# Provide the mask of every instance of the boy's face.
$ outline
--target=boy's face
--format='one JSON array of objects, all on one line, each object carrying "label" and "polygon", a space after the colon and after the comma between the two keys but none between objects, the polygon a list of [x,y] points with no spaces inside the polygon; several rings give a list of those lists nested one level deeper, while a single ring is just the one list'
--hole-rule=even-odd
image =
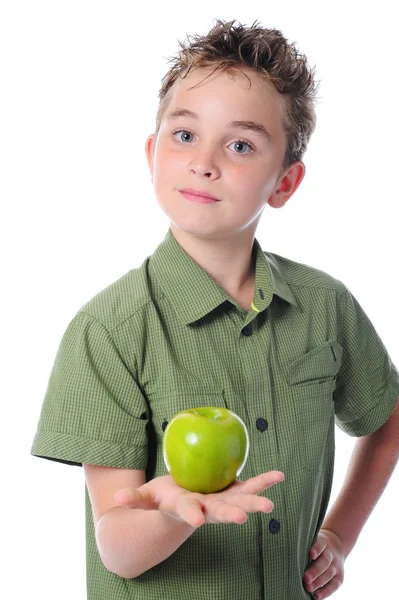
[{"label": "boy's face", "polygon": [[[282,122],[284,108],[277,90],[253,72],[245,71],[251,82],[251,86],[242,71],[218,72],[203,80],[214,69],[205,68],[192,71],[185,79],[177,81],[171,90],[161,121],[157,139],[151,134],[146,143],[146,152],[156,196],[161,207],[175,227],[197,236],[215,238],[231,237],[245,231],[252,237],[266,203],[277,208],[283,206],[299,185],[305,173],[304,164],[299,161],[283,172],[281,168],[286,149],[286,137]],[[212,203],[201,203],[182,193],[187,188],[215,196],[219,201]]]}]

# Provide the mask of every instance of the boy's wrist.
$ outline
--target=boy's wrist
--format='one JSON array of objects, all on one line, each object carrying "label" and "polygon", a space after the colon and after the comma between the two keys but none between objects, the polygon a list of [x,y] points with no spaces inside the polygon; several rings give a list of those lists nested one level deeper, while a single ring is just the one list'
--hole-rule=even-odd
[{"label": "boy's wrist", "polygon": [[326,531],[334,536],[339,544],[343,555],[345,560],[351,552],[355,546],[356,540],[350,540],[341,533],[336,530],[333,525],[323,524],[320,530],[321,532]]}]

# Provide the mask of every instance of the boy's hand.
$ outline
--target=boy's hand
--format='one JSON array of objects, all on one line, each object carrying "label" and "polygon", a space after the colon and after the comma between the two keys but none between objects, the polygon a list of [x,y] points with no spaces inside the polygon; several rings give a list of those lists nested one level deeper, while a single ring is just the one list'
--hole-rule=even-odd
[{"label": "boy's hand", "polygon": [[247,519],[247,512],[271,512],[274,507],[273,503],[267,498],[255,495],[275,484],[284,480],[284,474],[279,471],[270,471],[244,481],[237,480],[222,492],[207,494],[193,493],[179,486],[170,475],[157,477],[136,489],[132,488],[125,488],[117,491],[114,497],[116,502],[122,506],[147,510],[159,510],[194,527],[198,527],[205,523],[231,523],[243,524]]},{"label": "boy's hand", "polygon": [[321,528],[319,534],[309,553],[312,562],[304,574],[304,583],[307,591],[312,592],[316,600],[322,600],[330,596],[342,585],[344,577],[344,566],[345,556],[342,541],[336,534],[329,530]]}]

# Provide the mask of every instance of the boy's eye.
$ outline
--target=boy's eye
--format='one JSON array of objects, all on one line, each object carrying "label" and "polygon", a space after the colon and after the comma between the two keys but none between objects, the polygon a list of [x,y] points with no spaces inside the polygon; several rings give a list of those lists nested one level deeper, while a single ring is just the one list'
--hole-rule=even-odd
[{"label": "boy's eye", "polygon": [[179,134],[179,137],[180,141],[187,142],[191,140],[186,138],[188,138],[193,135],[192,133],[186,130],[180,130],[173,132],[173,134],[174,136],[178,134]]},{"label": "boy's eye", "polygon": [[[249,153],[253,151],[253,149],[251,145],[247,142],[243,140],[238,140],[233,144],[238,154],[244,154]],[[247,151],[246,153],[245,148],[245,147],[249,149],[249,152]],[[244,150],[241,149],[244,147]]]},{"label": "boy's eye", "polygon": [[[247,154],[253,152],[254,150],[252,146],[248,141],[244,140],[238,140],[229,145],[234,147],[235,153],[240,154]],[[173,137],[178,136],[178,140],[185,143],[192,141],[193,134],[187,130],[178,130],[173,132]]]}]

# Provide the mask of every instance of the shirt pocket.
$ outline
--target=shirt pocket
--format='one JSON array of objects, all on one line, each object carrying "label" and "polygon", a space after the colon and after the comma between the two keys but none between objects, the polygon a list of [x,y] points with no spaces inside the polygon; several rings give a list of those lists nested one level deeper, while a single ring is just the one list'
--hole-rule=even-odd
[{"label": "shirt pocket", "polygon": [[341,366],[343,349],[337,341],[330,340],[308,352],[289,365],[288,372],[288,382],[290,386],[295,418],[298,429],[298,437],[295,441],[302,466],[305,470],[318,472],[322,469],[326,454],[330,455],[334,450],[334,395],[336,387],[337,375]]}]

